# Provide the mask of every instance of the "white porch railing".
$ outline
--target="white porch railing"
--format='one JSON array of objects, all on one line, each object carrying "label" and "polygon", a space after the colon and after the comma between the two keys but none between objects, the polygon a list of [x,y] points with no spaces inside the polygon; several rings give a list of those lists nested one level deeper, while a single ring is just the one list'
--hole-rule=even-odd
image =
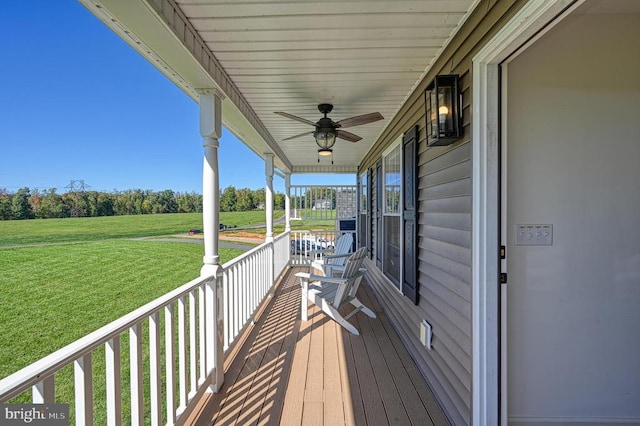
[{"label": "white porch railing", "polygon": [[274,238],[274,266],[275,278],[277,279],[282,273],[291,263],[290,248],[290,232],[286,232]]},{"label": "white porch railing", "polygon": [[[228,349],[246,326],[252,322],[252,315],[268,294],[274,282],[289,264],[290,257],[288,251],[282,248],[288,248],[289,233],[283,233],[274,239],[272,244],[266,243],[256,247],[242,255],[223,265],[224,301],[224,316],[225,320],[224,333],[224,351]],[[247,282],[253,285],[247,286]]]},{"label": "white porch railing", "polygon": [[[216,306],[224,306],[224,348],[228,348],[244,327],[250,322],[255,310],[269,293],[275,278],[290,264],[289,247],[289,233],[276,237],[273,243],[265,243],[224,265],[222,277],[197,278],[157,299],[49,355],[0,381],[0,403],[8,403],[32,389],[31,401],[35,403],[69,403],[77,425],[88,425],[96,423],[143,425],[148,418],[152,425],[167,424],[181,424],[192,411],[194,404],[209,388],[215,375],[214,357],[212,353],[217,344],[216,336],[223,336],[215,331],[213,321]],[[65,386],[73,388],[58,392],[56,385],[56,376],[73,375]],[[107,392],[94,393],[94,389],[103,385]],[[215,300],[216,287],[218,296],[222,300]]]},{"label": "white porch railing", "polygon": [[357,213],[357,185],[351,185],[327,186],[315,185],[294,185],[290,186],[291,212],[293,219],[312,220],[333,220],[341,218],[348,218],[355,217]]}]

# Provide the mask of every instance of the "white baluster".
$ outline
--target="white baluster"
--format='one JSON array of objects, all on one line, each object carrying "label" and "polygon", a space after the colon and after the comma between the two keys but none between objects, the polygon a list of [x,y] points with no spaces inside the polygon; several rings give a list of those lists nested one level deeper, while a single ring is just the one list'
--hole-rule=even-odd
[{"label": "white baluster", "polygon": [[186,406],[187,402],[187,341],[186,343],[187,335],[186,306],[186,297],[184,295],[178,299],[178,370],[179,374],[178,378],[179,390],[179,411],[182,412]]},{"label": "white baluster", "polygon": [[174,305],[171,303],[165,307],[164,312],[165,328],[164,326],[165,336],[165,397],[166,403],[165,407],[167,423],[174,424],[176,419],[175,400],[175,338],[174,315]]},{"label": "white baluster", "polygon": [[111,426],[120,426],[122,423],[122,402],[121,397],[122,393],[121,384],[121,368],[120,345],[120,336],[116,336],[105,343],[106,386],[107,406],[107,424]]},{"label": "white baluster", "polygon": [[196,318],[197,308],[195,291],[193,290],[189,292],[189,337],[190,341],[189,354],[190,360],[189,364],[190,376],[190,385],[189,398],[197,391],[197,349]]},{"label": "white baluster", "polygon": [[130,388],[131,410],[131,422],[132,426],[140,426],[144,424],[144,403],[143,380],[143,365],[142,342],[143,338],[142,323],[139,323],[129,328],[129,332],[130,372]]},{"label": "white baluster", "polygon": [[206,378],[207,373],[206,370],[206,356],[205,352],[206,342],[206,328],[205,305],[205,292],[204,288],[205,284],[203,284],[198,287],[199,317],[198,331],[199,337],[199,374],[198,387],[202,384]]},{"label": "white baluster", "polygon": [[74,362],[75,404],[76,425],[80,426],[93,424],[93,391],[92,368],[92,354],[89,353]]},{"label": "white baluster", "polygon": [[161,381],[160,358],[160,325],[159,312],[154,312],[149,318],[149,342],[150,364],[150,392],[151,414],[151,422],[152,426],[159,426],[162,418],[161,409]]},{"label": "white baluster", "polygon": [[32,387],[32,402],[38,404],[51,403],[55,403],[55,379],[53,375],[46,378]]}]

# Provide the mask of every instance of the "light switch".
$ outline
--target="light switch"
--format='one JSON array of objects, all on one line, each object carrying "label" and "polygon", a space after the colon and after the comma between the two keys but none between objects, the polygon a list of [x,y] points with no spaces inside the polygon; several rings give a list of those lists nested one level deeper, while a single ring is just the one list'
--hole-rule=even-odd
[{"label": "light switch", "polygon": [[553,243],[553,225],[547,224],[545,225],[516,225],[516,231],[515,244],[517,245],[532,246],[551,246]]}]

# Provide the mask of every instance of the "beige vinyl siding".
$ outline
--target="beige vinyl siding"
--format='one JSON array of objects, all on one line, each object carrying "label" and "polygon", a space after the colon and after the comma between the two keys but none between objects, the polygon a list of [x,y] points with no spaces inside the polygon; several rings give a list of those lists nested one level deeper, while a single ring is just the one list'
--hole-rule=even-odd
[{"label": "beige vinyl siding", "polygon": [[[361,166],[361,170],[375,166],[385,149],[398,137],[415,125],[419,125],[418,168],[418,281],[420,299],[417,306],[399,292],[375,266],[375,262],[369,262],[368,280],[402,339],[424,375],[451,422],[456,425],[471,424],[472,376],[472,344],[471,231],[472,215],[471,150],[472,58],[483,45],[525,2],[510,0],[480,1],[477,8],[404,104],[368,154]],[[446,147],[426,147],[425,126],[424,90],[436,74],[459,74],[463,100],[463,137],[454,144]],[[433,327],[433,348],[430,352],[419,343],[420,323],[425,318]]]}]

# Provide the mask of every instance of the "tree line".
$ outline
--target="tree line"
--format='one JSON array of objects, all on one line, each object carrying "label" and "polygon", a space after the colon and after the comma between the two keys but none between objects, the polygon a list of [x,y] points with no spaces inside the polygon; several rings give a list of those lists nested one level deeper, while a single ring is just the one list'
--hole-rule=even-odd
[{"label": "tree line", "polygon": [[[202,213],[202,195],[197,193],[183,193],[170,190],[156,191],[136,189],[132,190],[108,192],[94,191],[74,191],[58,194],[56,188],[44,190],[30,189],[26,187],[11,193],[4,189],[0,189],[0,220],[9,220],[82,217],[172,213]],[[264,209],[265,189],[252,190],[247,188],[237,189],[231,186],[221,191],[220,211],[246,211]],[[284,209],[285,195],[277,192],[274,196],[274,209]]]}]

